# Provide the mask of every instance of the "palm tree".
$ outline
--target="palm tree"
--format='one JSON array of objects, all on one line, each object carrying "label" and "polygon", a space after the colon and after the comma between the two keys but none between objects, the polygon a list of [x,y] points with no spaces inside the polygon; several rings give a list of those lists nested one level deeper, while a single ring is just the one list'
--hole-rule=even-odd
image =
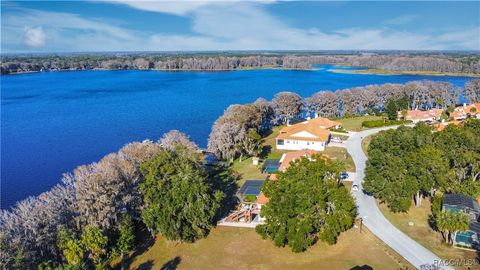
[{"label": "palm tree", "polygon": [[442,211],[437,215],[436,219],[437,227],[441,231],[446,243],[450,243],[453,244],[453,239],[451,239],[451,234],[454,232],[458,232],[467,231],[469,227],[470,218],[468,214],[462,212]]},{"label": "palm tree", "polygon": [[450,242],[449,241],[449,230],[451,226],[450,225],[449,213],[452,213],[449,211],[441,211],[436,217],[436,222],[437,228],[441,231],[442,235],[445,240],[446,243]]}]

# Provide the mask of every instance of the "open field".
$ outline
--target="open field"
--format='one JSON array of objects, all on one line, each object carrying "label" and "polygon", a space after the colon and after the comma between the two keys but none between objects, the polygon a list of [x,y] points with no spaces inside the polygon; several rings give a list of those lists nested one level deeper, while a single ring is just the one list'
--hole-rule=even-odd
[{"label": "open field", "polygon": [[369,115],[367,116],[356,116],[345,118],[336,119],[335,121],[341,122],[343,126],[346,130],[353,131],[357,131],[363,129],[362,126],[362,122],[365,121],[376,120],[380,120],[384,117],[378,116]]},{"label": "open field", "polygon": [[[419,243],[443,259],[473,259],[477,258],[476,252],[452,247],[452,246],[444,243],[441,233],[434,231],[430,226],[428,222],[429,217],[431,214],[430,201],[427,199],[423,202],[421,207],[412,206],[408,213],[392,213],[385,204],[379,204],[379,208],[384,215],[393,225]],[[414,223],[414,226],[407,225],[410,221]]]},{"label": "open field", "polygon": [[[280,248],[273,245],[272,241],[262,239],[253,229],[224,227],[218,227],[213,229],[208,237],[193,243],[178,243],[168,242],[159,235],[153,245],[138,252],[127,261],[131,269],[350,269],[357,266],[369,266],[375,269],[401,269],[409,264],[387,247],[365,228],[361,234],[358,229],[352,229],[341,235],[337,244],[332,246],[319,242],[304,253],[293,253],[288,247]],[[410,265],[409,269],[413,269]]]}]

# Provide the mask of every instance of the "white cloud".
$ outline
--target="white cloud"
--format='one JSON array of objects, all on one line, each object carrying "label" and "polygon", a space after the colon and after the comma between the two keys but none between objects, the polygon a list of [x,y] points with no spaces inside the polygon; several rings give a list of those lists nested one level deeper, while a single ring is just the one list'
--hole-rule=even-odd
[{"label": "white cloud", "polygon": [[395,25],[401,25],[409,23],[417,19],[419,17],[416,15],[400,15],[402,16],[395,17],[385,21],[386,24]]},{"label": "white cloud", "polygon": [[189,3],[189,7],[174,10],[166,5],[154,10],[155,5],[164,3],[155,3],[145,2],[140,8],[185,15],[192,20],[192,34],[149,33],[122,27],[126,22],[108,22],[98,19],[88,19],[76,14],[40,11],[23,9],[14,14],[5,14],[2,19],[2,47],[14,48],[18,50],[26,50],[17,44],[29,44],[18,33],[23,33],[24,29],[37,29],[39,39],[32,39],[31,44],[44,44],[34,47],[52,51],[167,51],[190,50],[319,50],[326,49],[333,50],[372,49],[399,50],[458,49],[480,50],[480,26],[462,29],[438,29],[435,34],[421,34],[410,31],[400,31],[385,27],[339,29],[333,32],[326,32],[317,28],[305,29],[292,26],[265,11],[263,4],[249,2],[231,2],[196,4]]},{"label": "white cloud", "polygon": [[136,9],[155,12],[168,13],[178,15],[185,15],[194,10],[198,8],[203,6],[210,5],[212,2],[200,1],[183,0],[171,1],[142,1],[120,0],[114,0],[113,3],[124,4]]},{"label": "white cloud", "polygon": [[192,12],[202,7],[209,6],[217,6],[228,5],[237,2],[241,2],[272,3],[276,0],[207,0],[178,0],[174,1],[170,0],[144,0],[140,1],[128,0],[111,0],[109,2],[127,5],[133,8],[141,10],[156,12],[173,14],[182,16]]},{"label": "white cloud", "polygon": [[46,39],[46,35],[43,30],[42,27],[34,27],[36,28],[25,27],[24,40],[24,42],[27,46],[32,47],[40,47],[44,45],[45,45]]}]

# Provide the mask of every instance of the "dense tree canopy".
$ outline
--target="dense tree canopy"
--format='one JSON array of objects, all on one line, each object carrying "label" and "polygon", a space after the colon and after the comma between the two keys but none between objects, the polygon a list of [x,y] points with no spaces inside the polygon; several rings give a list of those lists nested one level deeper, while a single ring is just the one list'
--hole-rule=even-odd
[{"label": "dense tree canopy", "polygon": [[262,208],[262,214],[266,219],[266,224],[257,226],[257,230],[262,236],[272,239],[275,245],[280,246],[288,245],[295,252],[303,251],[320,239],[334,245],[339,234],[352,226],[356,215],[356,207],[353,199],[345,188],[337,184],[337,179],[342,166],[325,159],[320,156],[314,156],[312,162],[305,157],[290,166],[284,173],[280,173],[277,181],[268,181],[262,190],[269,199],[269,203]]},{"label": "dense tree canopy", "polygon": [[224,159],[228,159],[231,161],[238,156],[244,154],[255,155],[257,151],[255,144],[258,144],[259,140],[255,134],[261,133],[269,129],[273,120],[274,116],[273,110],[271,104],[263,99],[259,99],[255,103],[243,105],[231,105],[220,118],[215,121],[208,139],[208,149],[219,157]]},{"label": "dense tree canopy", "polygon": [[[0,268],[13,269],[34,269],[38,267],[44,269],[63,266],[72,268],[102,266],[115,254],[122,255],[133,247],[132,224],[124,220],[139,220],[141,211],[145,206],[139,185],[144,181],[144,176],[141,172],[141,165],[149,161],[168,150],[162,147],[162,142],[166,148],[180,147],[193,152],[192,157],[199,155],[185,135],[171,132],[157,143],[150,141],[128,143],[116,153],[109,154],[97,163],[80,166],[72,173],[65,174],[62,182],[49,191],[22,201],[10,210],[0,210]],[[214,190],[222,189],[224,193],[231,197],[233,187],[231,174],[223,169],[211,168],[207,176]],[[199,185],[189,185],[184,183],[176,188],[195,188]],[[214,197],[219,194],[215,193],[202,195],[206,198]],[[228,205],[224,198],[221,206]],[[211,192],[207,188],[204,192]],[[200,189],[196,194],[200,196]],[[205,171],[200,175],[204,176]]]},{"label": "dense tree canopy", "polygon": [[421,204],[423,196],[433,194],[434,189],[439,189],[445,192],[459,192],[475,198],[480,192],[480,137],[479,120],[470,119],[463,128],[450,125],[443,131],[434,133],[429,126],[421,123],[413,128],[407,127],[401,127],[395,130],[389,130],[376,135],[372,140],[368,149],[369,158],[367,162],[365,183],[364,187],[366,191],[371,192],[378,198],[386,202],[393,211],[407,211],[411,205],[413,197],[417,205]]},{"label": "dense tree canopy", "polygon": [[206,235],[213,225],[222,202],[226,195],[223,191],[217,188],[213,180],[204,167],[201,157],[196,153],[184,147],[180,146],[173,150],[165,150],[161,152],[142,166],[142,171],[146,181],[141,183],[141,191],[144,198],[145,207],[142,211],[142,219],[152,234],[160,233],[169,240],[184,241],[191,242]]},{"label": "dense tree canopy", "polygon": [[276,94],[272,101],[272,105],[274,109],[276,114],[279,118],[282,123],[288,124],[290,120],[294,119],[299,116],[302,110],[303,105],[302,98],[298,94],[290,92],[281,92]]}]

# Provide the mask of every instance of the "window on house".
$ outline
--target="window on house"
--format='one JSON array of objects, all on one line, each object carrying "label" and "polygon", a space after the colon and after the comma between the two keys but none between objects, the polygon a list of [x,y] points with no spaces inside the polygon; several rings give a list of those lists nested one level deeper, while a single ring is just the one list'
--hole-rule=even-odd
[{"label": "window on house", "polygon": [[278,141],[277,139],[277,145],[284,145],[284,140],[283,139],[279,139]]},{"label": "window on house", "polygon": [[291,142],[288,140],[285,142],[288,144]]}]

